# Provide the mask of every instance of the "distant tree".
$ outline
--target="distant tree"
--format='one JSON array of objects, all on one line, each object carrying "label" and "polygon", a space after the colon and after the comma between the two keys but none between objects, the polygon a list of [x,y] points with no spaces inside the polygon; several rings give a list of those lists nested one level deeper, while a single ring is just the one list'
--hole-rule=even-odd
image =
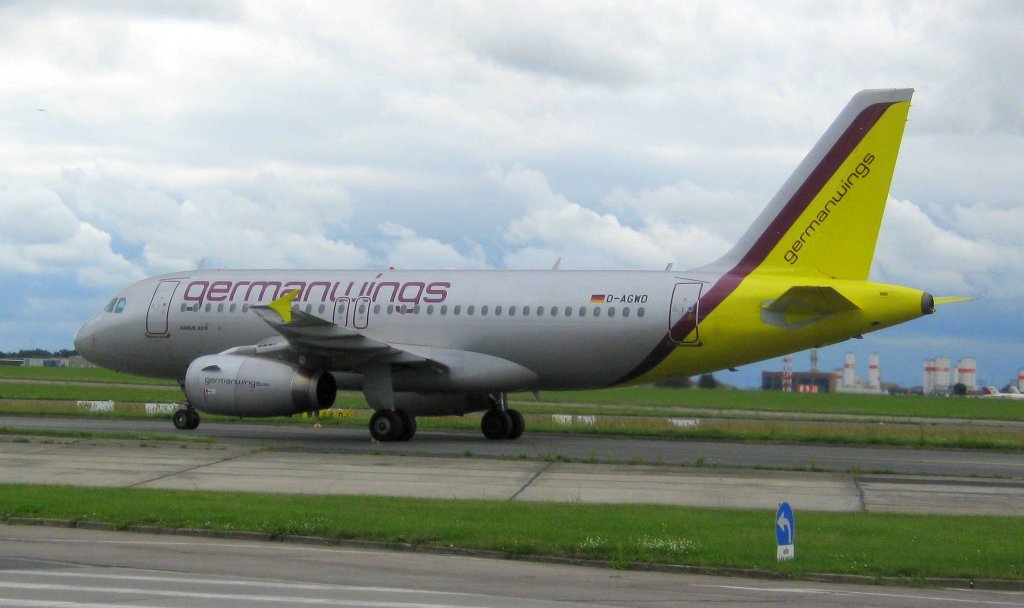
[{"label": "distant tree", "polygon": [[953,394],[957,396],[965,396],[967,393],[967,386],[963,383],[955,383],[952,389]]},{"label": "distant tree", "polygon": [[702,374],[698,380],[698,384],[699,388],[706,389],[711,389],[718,388],[720,384],[713,374],[708,374]]},{"label": "distant tree", "polygon": [[655,383],[655,386],[659,388],[691,388],[693,385],[692,379],[688,377],[675,377],[677,378],[672,378]]}]

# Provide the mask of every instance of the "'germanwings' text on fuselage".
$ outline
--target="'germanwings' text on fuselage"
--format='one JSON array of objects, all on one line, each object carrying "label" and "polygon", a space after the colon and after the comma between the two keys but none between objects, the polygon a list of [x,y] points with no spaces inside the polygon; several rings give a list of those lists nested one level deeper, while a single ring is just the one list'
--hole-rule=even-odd
[{"label": "'germanwings' text on fuselage", "polygon": [[685,271],[485,271],[199,270],[152,277],[127,288],[79,331],[74,344],[90,360],[115,370],[181,380],[189,403],[175,414],[176,427],[195,428],[199,420],[196,410],[239,416],[275,416],[331,407],[337,389],[361,390],[374,411],[369,428],[377,440],[408,440],[416,431],[416,417],[485,411],[481,427],[488,438],[516,438],[524,431],[523,416],[507,406],[507,391],[594,388],[650,382],[722,369],[844,340],[932,313],[936,300],[921,290],[866,281],[909,107],[911,90],[876,90],[856,95],[733,249],[711,265]]}]

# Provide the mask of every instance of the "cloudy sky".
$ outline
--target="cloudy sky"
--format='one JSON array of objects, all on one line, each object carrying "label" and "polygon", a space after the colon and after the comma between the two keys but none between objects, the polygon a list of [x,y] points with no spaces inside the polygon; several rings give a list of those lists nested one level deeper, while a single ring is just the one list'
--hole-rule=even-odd
[{"label": "cloudy sky", "polygon": [[[0,305],[0,350],[70,347],[75,329],[124,285],[152,274],[195,267],[374,267],[547,268],[561,256],[563,268],[654,269],[702,265],[723,253],[753,219],[853,93],[864,88],[910,86],[917,89],[871,277],[977,300],[821,353],[822,367],[838,367],[844,350],[881,354],[884,380],[920,385],[922,358],[977,356],[981,380],[1002,385],[1024,364],[1024,327],[1018,302],[1024,279],[1024,4],[1014,2],[568,2],[5,2],[0,5],[0,272],[7,296]],[[751,386],[774,361],[719,374],[726,381]]]}]

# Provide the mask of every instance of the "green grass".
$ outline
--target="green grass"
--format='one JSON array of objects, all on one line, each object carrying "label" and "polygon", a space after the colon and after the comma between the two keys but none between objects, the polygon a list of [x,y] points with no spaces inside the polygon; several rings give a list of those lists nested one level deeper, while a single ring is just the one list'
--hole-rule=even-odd
[{"label": "green grass", "polygon": [[185,400],[183,392],[177,389],[158,388],[106,386],[54,384],[16,383],[0,381],[0,399],[41,400],[95,400],[99,401],[110,400],[118,402],[176,402]]},{"label": "green grass", "polygon": [[[657,388],[639,386],[585,391],[546,391],[541,394],[544,402],[607,405],[621,405],[684,409],[703,408],[718,410],[755,410],[781,412],[866,415],[873,416],[901,416],[1004,420],[1024,420],[1024,403],[1001,400],[904,395],[805,394],[768,391],[755,391]],[[527,393],[517,393],[510,396],[514,401],[526,403],[535,402],[533,396]]]},{"label": "green grass", "polygon": [[176,386],[176,382],[172,380],[158,379],[124,374],[100,368],[74,368],[23,366],[0,366],[0,378],[5,379],[58,381],[110,383],[163,385]]},{"label": "green grass", "polygon": [[264,532],[274,535],[293,534],[499,551],[511,556],[536,555],[605,560],[621,567],[636,562],[681,564],[776,571],[787,574],[836,573],[874,576],[986,578],[1024,579],[1024,518],[1009,517],[826,513],[797,512],[797,560],[780,564],[775,561],[774,512],[691,508],[655,505],[586,505],[472,500],[468,501],[354,496],[303,496],[134,489],[100,489],[53,486],[5,485],[0,493],[0,516],[49,518],[108,522],[120,528],[132,525]]}]

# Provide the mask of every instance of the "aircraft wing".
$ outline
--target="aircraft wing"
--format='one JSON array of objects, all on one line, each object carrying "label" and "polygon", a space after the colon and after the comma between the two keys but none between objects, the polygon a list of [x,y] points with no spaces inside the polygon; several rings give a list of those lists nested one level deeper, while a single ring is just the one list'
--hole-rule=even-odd
[{"label": "aircraft wing", "polygon": [[431,362],[428,358],[413,353],[400,347],[370,338],[355,330],[338,325],[330,321],[292,308],[292,302],[298,294],[298,290],[287,293],[270,304],[253,306],[252,310],[279,334],[261,342],[253,347],[242,347],[247,350],[254,349],[252,354],[273,356],[286,359],[296,358],[300,355],[313,355],[331,360],[330,368],[335,370],[360,369],[371,361],[376,362],[384,360],[390,363],[421,364]]}]

